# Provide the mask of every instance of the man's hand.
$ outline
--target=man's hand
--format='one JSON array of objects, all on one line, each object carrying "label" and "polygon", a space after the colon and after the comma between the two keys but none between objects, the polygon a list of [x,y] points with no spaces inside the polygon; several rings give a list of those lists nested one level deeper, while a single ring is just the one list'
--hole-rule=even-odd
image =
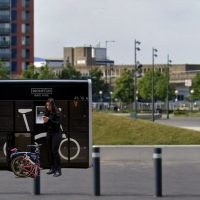
[{"label": "man's hand", "polygon": [[42,116],[44,123],[47,123],[49,119],[48,117],[44,116]]}]

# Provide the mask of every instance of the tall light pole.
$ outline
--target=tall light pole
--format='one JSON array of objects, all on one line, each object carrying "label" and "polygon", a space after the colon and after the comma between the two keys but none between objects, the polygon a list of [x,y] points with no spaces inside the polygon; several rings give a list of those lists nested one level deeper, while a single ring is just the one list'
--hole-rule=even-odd
[{"label": "tall light pole", "polygon": [[109,73],[110,77],[109,89],[110,99],[109,108],[111,108],[111,104],[112,92],[112,78],[111,80],[112,72],[113,69],[110,63],[110,71],[109,69],[110,73],[110,75]]},{"label": "tall light pole", "polygon": [[100,89],[99,93],[100,97],[100,103],[101,101],[100,106],[100,110],[102,110],[102,104],[103,100],[102,95],[103,93]]},{"label": "tall light pole", "polygon": [[167,103],[166,101],[167,107],[167,119],[169,119],[169,86],[170,82],[169,84],[170,80],[170,70],[169,69],[172,62],[172,60],[170,60],[169,55],[168,53],[167,58],[167,68],[166,72],[167,78],[167,98],[166,99]]},{"label": "tall light pole", "polygon": [[153,123],[155,120],[154,111],[155,113],[154,108],[154,101],[155,103],[154,94],[154,84],[155,86],[154,79],[154,58],[158,56],[157,55],[156,53],[159,51],[157,49],[153,48],[152,49],[152,119]]},{"label": "tall light pole", "polygon": [[140,51],[141,50],[138,46],[142,43],[140,42],[135,39],[134,44],[135,59],[134,74],[134,118],[137,119],[137,67],[138,63],[137,58],[137,51]]},{"label": "tall light pole", "polygon": [[110,106],[109,107],[111,111],[112,101],[112,95],[113,93],[114,92],[110,91]]},{"label": "tall light pole", "polygon": [[[106,40],[105,42],[106,52],[106,63],[107,62],[107,52],[108,43],[113,43],[116,41],[114,40]],[[108,77],[107,72],[107,63],[106,64],[105,67],[106,83],[107,85],[107,75]]]},{"label": "tall light pole", "polygon": [[190,106],[190,111],[192,115],[193,105],[192,107],[193,98],[192,97],[194,96],[192,96],[194,93],[194,89],[191,89],[190,92],[190,103],[191,101]]}]

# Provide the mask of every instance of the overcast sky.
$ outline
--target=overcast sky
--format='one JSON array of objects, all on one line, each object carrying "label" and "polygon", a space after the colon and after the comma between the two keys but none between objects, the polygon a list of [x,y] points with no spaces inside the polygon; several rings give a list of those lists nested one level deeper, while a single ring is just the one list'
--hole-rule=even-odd
[{"label": "overcast sky", "polygon": [[155,63],[166,63],[168,53],[175,64],[196,63],[200,64],[200,0],[35,0],[35,56],[44,57],[63,57],[63,47],[89,45],[96,46],[100,41],[101,47],[105,47],[105,40],[114,40],[117,42],[108,44],[108,58],[115,60],[115,64],[132,64],[134,61],[134,39],[141,41],[141,50],[138,54],[138,58],[142,64],[150,64],[152,59],[152,47],[158,48],[158,58],[156,58]]}]

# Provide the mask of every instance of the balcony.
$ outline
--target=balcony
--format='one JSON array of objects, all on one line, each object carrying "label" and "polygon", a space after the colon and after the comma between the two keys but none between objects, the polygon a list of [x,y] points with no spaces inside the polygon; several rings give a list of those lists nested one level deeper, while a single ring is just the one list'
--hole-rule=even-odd
[{"label": "balcony", "polygon": [[10,1],[0,1],[0,9],[5,9],[10,8],[11,4]]},{"label": "balcony", "polygon": [[6,47],[10,46],[10,41],[0,41],[0,47]]},{"label": "balcony", "polygon": [[0,59],[3,60],[9,60],[11,58],[11,54],[9,53],[1,53],[0,51]]},{"label": "balcony", "polygon": [[0,15],[0,21],[10,21],[10,17],[11,19],[10,15]]},{"label": "balcony", "polygon": [[8,34],[12,31],[11,30],[10,28],[0,28],[0,34]]}]

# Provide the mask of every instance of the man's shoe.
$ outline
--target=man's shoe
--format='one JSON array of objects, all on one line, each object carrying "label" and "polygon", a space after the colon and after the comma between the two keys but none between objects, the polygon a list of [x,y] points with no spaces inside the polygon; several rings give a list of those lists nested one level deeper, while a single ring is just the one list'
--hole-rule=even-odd
[{"label": "man's shoe", "polygon": [[55,171],[53,176],[56,177],[58,177],[62,175],[61,171]]},{"label": "man's shoe", "polygon": [[55,170],[50,169],[46,174],[50,175],[55,173]]}]

